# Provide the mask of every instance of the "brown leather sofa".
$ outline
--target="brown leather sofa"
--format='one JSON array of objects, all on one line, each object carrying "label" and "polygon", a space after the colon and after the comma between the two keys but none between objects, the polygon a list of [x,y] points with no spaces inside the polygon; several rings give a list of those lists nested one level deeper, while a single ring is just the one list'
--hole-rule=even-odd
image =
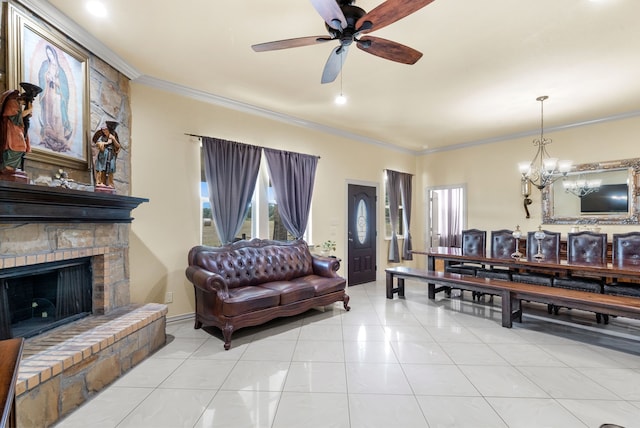
[{"label": "brown leather sofa", "polygon": [[195,329],[214,325],[221,329],[225,341],[224,348],[229,349],[233,332],[239,328],[261,324],[275,318],[296,315],[318,306],[324,306],[341,300],[346,311],[350,310],[349,297],[345,292],[346,280],[336,273],[340,266],[339,259],[312,255],[306,243],[301,240],[286,242],[254,239],[249,241],[240,241],[221,247],[196,246],[191,249],[188,256],[187,278],[194,284],[195,296]]}]

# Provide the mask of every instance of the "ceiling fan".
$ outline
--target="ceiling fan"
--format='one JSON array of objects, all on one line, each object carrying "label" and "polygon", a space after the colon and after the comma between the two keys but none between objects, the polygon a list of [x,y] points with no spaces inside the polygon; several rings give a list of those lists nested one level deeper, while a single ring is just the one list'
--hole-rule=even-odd
[{"label": "ceiling fan", "polygon": [[355,0],[310,0],[314,7],[324,20],[330,36],[312,36],[281,40],[252,45],[252,49],[257,52],[285,49],[322,43],[334,40],[338,40],[341,44],[332,51],[325,65],[322,76],[321,83],[329,83],[334,81],[341,70],[349,48],[354,42],[358,48],[366,52],[388,60],[406,64],[414,64],[422,57],[422,53],[414,49],[396,42],[377,37],[367,36],[361,36],[393,23],[413,13],[435,0],[387,0],[368,13],[361,8],[354,5]]}]

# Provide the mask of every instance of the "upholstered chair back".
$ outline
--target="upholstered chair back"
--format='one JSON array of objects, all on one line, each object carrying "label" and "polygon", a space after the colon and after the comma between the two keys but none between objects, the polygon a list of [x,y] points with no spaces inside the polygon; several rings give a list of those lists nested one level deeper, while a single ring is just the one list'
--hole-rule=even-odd
[{"label": "upholstered chair back", "polygon": [[623,234],[613,234],[613,246],[612,250],[613,264],[619,267],[623,267],[640,266],[640,232],[631,232]]},{"label": "upholstered chair back", "polygon": [[512,254],[516,251],[516,245],[515,238],[513,238],[513,231],[505,229],[500,230],[491,231],[491,258],[502,259],[510,259]]},{"label": "upholstered chair back", "polygon": [[567,260],[571,263],[593,263],[604,264],[607,260],[607,235],[602,233],[596,233],[585,231],[583,232],[569,233],[567,240]]},{"label": "upholstered chair back", "polygon": [[[543,230],[545,237],[540,241],[541,248],[540,252],[544,255],[543,260],[548,260],[559,261],[560,255],[560,233]],[[527,243],[526,252],[528,261],[534,261],[534,255],[538,253],[538,241],[535,237],[535,232],[531,231],[527,233]]]},{"label": "upholstered chair back", "polygon": [[486,257],[486,231],[482,231],[477,229],[468,229],[462,231],[462,255]]}]

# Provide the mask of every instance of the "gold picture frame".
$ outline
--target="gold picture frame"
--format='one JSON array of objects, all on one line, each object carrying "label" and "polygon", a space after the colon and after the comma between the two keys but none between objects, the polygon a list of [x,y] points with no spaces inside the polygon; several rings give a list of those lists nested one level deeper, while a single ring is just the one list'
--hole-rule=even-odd
[{"label": "gold picture frame", "polygon": [[39,86],[43,91],[34,99],[32,116],[28,133],[32,151],[27,155],[27,159],[71,168],[88,169],[89,163],[88,143],[90,128],[89,103],[89,54],[81,47],[45,28],[46,23],[41,24],[32,19],[11,3],[7,3],[7,78],[8,88],[19,88],[19,82],[26,82]]}]

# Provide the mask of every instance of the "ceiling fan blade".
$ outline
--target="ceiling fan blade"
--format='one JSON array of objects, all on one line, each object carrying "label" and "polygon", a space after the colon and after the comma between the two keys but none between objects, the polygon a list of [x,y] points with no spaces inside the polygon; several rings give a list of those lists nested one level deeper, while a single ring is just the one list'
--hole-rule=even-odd
[{"label": "ceiling fan blade", "polygon": [[357,47],[366,52],[385,59],[406,64],[414,64],[422,57],[422,53],[414,49],[396,42],[377,37],[367,36],[360,38],[357,42]]},{"label": "ceiling fan blade", "polygon": [[395,22],[411,14],[433,2],[435,0],[387,0],[360,18],[356,23],[355,28],[359,30],[366,21],[372,22],[370,28],[365,28],[360,32],[367,33],[377,30]]},{"label": "ceiling fan blade", "polygon": [[307,37],[295,38],[269,42],[257,44],[251,46],[254,51],[259,52],[292,48],[306,46],[324,42],[333,40],[332,38],[324,36],[309,36]]},{"label": "ceiling fan blade", "polygon": [[325,65],[322,76],[321,83],[323,84],[333,82],[336,78],[340,72],[342,68],[348,52],[348,47],[341,45],[334,49],[331,53]]},{"label": "ceiling fan blade", "polygon": [[342,11],[336,0],[310,0],[314,7],[326,23],[331,27],[337,30],[341,30],[347,27],[347,22],[343,12]]}]

